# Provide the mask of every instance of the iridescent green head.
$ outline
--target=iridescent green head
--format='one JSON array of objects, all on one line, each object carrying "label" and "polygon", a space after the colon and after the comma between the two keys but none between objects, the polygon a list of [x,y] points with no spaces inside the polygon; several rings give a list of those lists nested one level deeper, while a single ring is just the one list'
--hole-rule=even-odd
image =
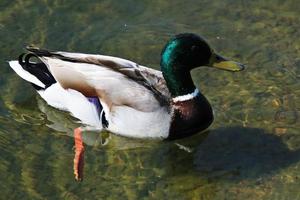
[{"label": "iridescent green head", "polygon": [[196,89],[191,78],[190,71],[194,68],[202,66],[209,66],[231,71],[240,71],[245,67],[241,64],[236,62],[230,61],[216,54],[210,47],[204,39],[197,35],[190,33],[183,33],[185,34],[180,34],[170,39],[163,49],[161,56],[161,68],[168,87],[173,97],[184,95],[191,93]]}]

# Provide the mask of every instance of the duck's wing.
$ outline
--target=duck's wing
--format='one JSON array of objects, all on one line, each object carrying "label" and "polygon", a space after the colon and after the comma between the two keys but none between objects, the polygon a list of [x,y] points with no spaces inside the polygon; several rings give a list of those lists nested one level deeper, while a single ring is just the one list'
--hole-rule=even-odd
[{"label": "duck's wing", "polygon": [[[54,52],[33,47],[27,47],[27,49],[39,57],[47,66],[57,81],[65,88],[70,88],[75,89],[87,96],[91,96],[95,95],[100,96],[106,96],[102,98],[109,98],[108,102],[112,101],[116,104],[119,104],[112,99],[117,95],[103,95],[110,93],[115,93],[118,91],[124,95],[124,98],[136,98],[136,104],[151,103],[153,96],[159,104],[168,104],[171,95],[170,94],[163,77],[160,71],[141,66],[131,61],[115,57],[110,56],[63,52]],[[145,100],[137,100],[139,98],[141,98],[139,94],[143,96]],[[127,95],[123,94],[125,89],[128,93]],[[121,94],[118,95],[120,100]],[[142,110],[148,110],[147,108]],[[149,99],[147,103],[147,98]]]}]

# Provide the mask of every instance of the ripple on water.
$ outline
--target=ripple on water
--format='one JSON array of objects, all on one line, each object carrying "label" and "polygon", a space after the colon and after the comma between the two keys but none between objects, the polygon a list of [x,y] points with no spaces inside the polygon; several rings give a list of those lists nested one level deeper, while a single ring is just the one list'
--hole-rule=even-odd
[{"label": "ripple on water", "polygon": [[[25,42],[52,49],[106,54],[123,57],[154,68],[159,69],[161,48],[171,35],[182,32],[194,32],[202,35],[208,40],[215,51],[234,60],[247,64],[246,70],[241,73],[230,73],[204,67],[193,71],[193,80],[211,103],[215,111],[215,120],[208,132],[174,142],[166,142],[135,140],[120,137],[110,134],[86,133],[83,138],[86,144],[86,157],[85,180],[81,183],[75,183],[72,170],[73,152],[72,130],[79,125],[76,119],[65,113],[52,108],[39,98],[31,86],[20,79],[2,62],[0,69],[0,157],[0,175],[4,184],[0,184],[1,198],[17,199],[176,199],[297,199],[299,195],[299,143],[299,122],[300,70],[299,3],[295,0],[238,1],[233,4],[231,0],[219,1],[182,1],[174,0],[171,4],[166,1],[91,1],[84,3],[49,1],[0,2],[0,38],[4,41],[0,48],[1,60],[10,60],[21,53]],[[182,146],[192,150],[186,152]]]}]

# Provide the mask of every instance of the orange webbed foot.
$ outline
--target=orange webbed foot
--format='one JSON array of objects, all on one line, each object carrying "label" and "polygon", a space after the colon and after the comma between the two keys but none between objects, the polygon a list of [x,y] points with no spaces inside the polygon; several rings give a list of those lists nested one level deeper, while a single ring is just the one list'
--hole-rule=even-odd
[{"label": "orange webbed foot", "polygon": [[74,129],[74,134],[75,148],[74,165],[74,170],[75,180],[78,181],[82,181],[83,177],[84,159],[84,146],[82,136],[82,130],[79,126],[78,128]]}]

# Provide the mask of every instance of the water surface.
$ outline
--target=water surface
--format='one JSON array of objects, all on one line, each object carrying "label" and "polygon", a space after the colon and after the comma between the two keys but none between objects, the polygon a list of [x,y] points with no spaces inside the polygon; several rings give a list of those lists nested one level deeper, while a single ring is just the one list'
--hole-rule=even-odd
[{"label": "water surface", "polygon": [[[235,1],[231,0],[203,1],[192,0],[184,1],[135,1],[131,0],[117,1],[90,1],[86,3],[71,1],[15,1],[1,0],[0,5],[0,89],[1,93],[0,104],[0,190],[2,199],[300,199],[300,118],[300,4],[297,0]],[[76,183],[72,171],[73,147],[72,129],[78,126],[77,121],[66,113],[49,107],[35,92],[33,88],[14,74],[5,61],[14,59],[21,53],[25,44],[33,44],[50,49],[104,54],[123,57],[153,68],[158,69],[161,49],[170,36],[183,32],[192,32],[203,35],[217,52],[248,65],[247,70],[241,73],[232,73],[205,68],[196,69],[192,72],[195,83],[210,101],[215,111],[215,120],[208,132],[181,140],[169,142],[149,141],[129,139],[109,134],[88,133],[83,136],[87,144],[84,182]],[[108,138],[108,143],[103,145]]]}]

